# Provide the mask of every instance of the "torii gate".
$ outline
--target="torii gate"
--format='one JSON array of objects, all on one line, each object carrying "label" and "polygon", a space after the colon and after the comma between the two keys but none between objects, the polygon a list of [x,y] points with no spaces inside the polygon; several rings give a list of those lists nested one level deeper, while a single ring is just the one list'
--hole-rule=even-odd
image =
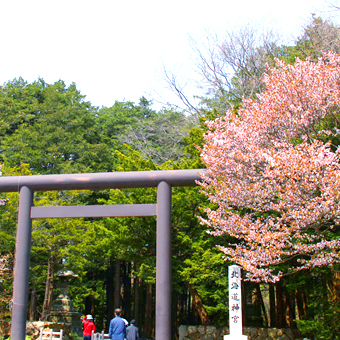
[{"label": "torii gate", "polygon": [[[171,334],[171,202],[171,186],[196,186],[196,181],[201,179],[199,173],[205,170],[193,169],[195,170],[174,170],[102,173],[18,176],[0,177],[0,192],[20,192],[17,235],[16,242],[13,293],[13,302],[11,328],[11,340],[24,340],[26,334],[29,270],[31,242],[32,219],[37,218],[107,217],[150,216],[157,216],[156,243],[156,325],[155,330],[156,340],[171,340]],[[99,189],[141,188],[157,186],[157,204],[73,206],[34,207],[33,200],[35,190],[36,191]]]}]

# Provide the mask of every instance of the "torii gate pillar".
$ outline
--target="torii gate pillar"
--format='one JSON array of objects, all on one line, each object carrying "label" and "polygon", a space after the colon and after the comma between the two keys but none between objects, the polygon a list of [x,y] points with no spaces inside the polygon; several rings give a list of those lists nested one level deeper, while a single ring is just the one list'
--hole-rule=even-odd
[{"label": "torii gate pillar", "polygon": [[167,340],[171,340],[171,186],[165,182],[160,182],[157,188],[157,231],[156,240],[156,322],[155,333],[157,339]]},{"label": "torii gate pillar", "polygon": [[32,223],[31,214],[31,208],[33,205],[33,192],[28,187],[24,186],[20,190],[17,237],[16,242],[14,275],[13,290],[11,332],[11,339],[25,339],[26,333],[26,321],[28,297],[29,268],[30,262],[31,238]]}]

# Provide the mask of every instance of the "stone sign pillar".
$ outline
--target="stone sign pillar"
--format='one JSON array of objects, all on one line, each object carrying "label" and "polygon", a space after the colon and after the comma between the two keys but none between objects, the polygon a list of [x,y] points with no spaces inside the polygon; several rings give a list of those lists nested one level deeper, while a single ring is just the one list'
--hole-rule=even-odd
[{"label": "stone sign pillar", "polygon": [[68,295],[69,285],[69,279],[73,277],[78,277],[71,271],[61,271],[56,274],[60,278],[60,282],[59,286],[61,290],[60,294],[54,302],[51,308],[50,315],[50,321],[53,322],[60,323],[71,324],[71,332],[80,336],[82,336],[82,323],[80,319],[81,315],[77,310],[72,301]]},{"label": "stone sign pillar", "polygon": [[229,295],[229,335],[224,335],[223,340],[247,340],[248,338],[247,336],[242,334],[242,309],[241,274],[241,267],[236,265],[228,266]]}]

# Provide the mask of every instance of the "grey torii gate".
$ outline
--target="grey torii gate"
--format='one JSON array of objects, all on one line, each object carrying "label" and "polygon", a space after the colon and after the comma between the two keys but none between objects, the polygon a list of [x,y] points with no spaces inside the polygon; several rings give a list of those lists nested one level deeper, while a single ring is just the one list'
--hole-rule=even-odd
[{"label": "grey torii gate", "polygon": [[[174,170],[104,173],[20,176],[0,177],[0,192],[20,192],[14,273],[11,336],[12,340],[25,340],[28,297],[29,264],[30,260],[32,218],[111,217],[134,216],[157,216],[156,260],[156,340],[171,340],[171,310],[170,306],[171,296],[171,186],[196,186],[196,181],[201,179],[199,173],[205,170]],[[34,207],[33,200],[35,191],[98,189],[140,188],[143,187],[157,187],[157,203],[153,204],[85,206],[68,206]]]}]

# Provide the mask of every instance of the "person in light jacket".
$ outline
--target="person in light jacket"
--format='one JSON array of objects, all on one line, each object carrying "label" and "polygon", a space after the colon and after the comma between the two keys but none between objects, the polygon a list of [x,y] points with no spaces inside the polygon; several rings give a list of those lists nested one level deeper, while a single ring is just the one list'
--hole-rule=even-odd
[{"label": "person in light jacket", "polygon": [[130,324],[131,325],[127,327],[126,332],[126,340],[139,340],[139,334],[138,329],[135,325],[135,320],[131,320]]},{"label": "person in light jacket", "polygon": [[109,339],[116,340],[124,340],[126,333],[126,325],[120,315],[121,315],[121,309],[117,308],[115,311],[115,318],[112,319],[110,323],[109,330]]}]

